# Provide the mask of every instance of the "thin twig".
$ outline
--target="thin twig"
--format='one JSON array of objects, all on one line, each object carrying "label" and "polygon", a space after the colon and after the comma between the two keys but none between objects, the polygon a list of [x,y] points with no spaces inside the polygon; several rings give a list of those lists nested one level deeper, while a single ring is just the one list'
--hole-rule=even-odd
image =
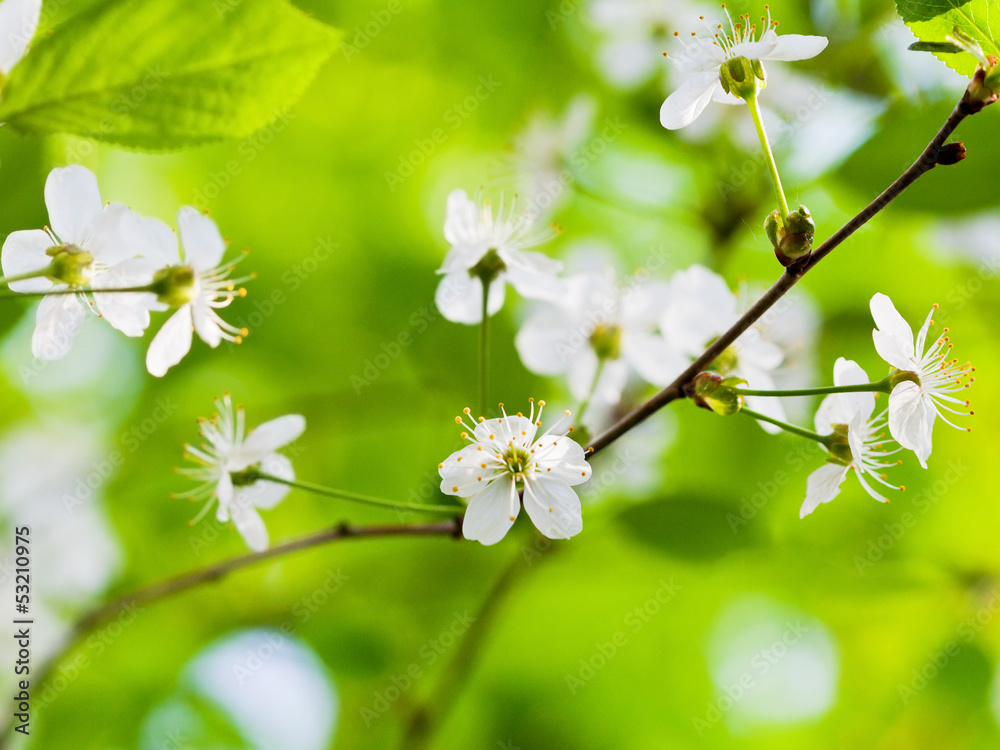
[{"label": "thin twig", "polygon": [[886,206],[922,175],[937,166],[939,153],[944,142],[970,112],[963,102],[955,108],[941,129],[915,162],[879,196],[817,248],[799,268],[793,263],[775,283],[731,328],[720,336],[676,379],[653,397],[635,409],[592,441],[588,450],[588,457],[595,454],[669,403],[685,396],[684,389],[698,374],[704,370],[762,316],[809,271]]},{"label": "thin twig", "polygon": [[[41,675],[33,684],[40,685],[46,681],[55,665],[88,633],[100,624],[137,605],[146,605],[175,595],[205,583],[217,581],[240,569],[294,552],[348,539],[400,537],[405,536],[446,536],[459,537],[461,533],[461,518],[456,518],[430,524],[353,526],[346,523],[257,552],[236,557],[148,585],[118,597],[92,610],[74,623],[66,644],[41,670]],[[4,745],[5,737],[0,739],[0,748]],[[12,725],[8,725],[5,735],[9,734]]]}]

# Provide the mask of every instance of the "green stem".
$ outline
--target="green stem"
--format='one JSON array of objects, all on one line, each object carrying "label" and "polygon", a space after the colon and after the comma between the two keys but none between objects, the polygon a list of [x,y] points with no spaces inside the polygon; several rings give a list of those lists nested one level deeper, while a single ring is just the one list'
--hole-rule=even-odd
[{"label": "green stem", "polygon": [[8,285],[12,282],[22,281],[40,277],[47,275],[51,269],[51,264],[44,268],[36,271],[10,276],[0,277],[0,284]]},{"label": "green stem", "polygon": [[479,276],[483,288],[482,295],[482,318],[480,326],[479,349],[479,414],[485,415],[487,410],[487,396],[489,361],[489,323],[488,306],[490,283],[484,276]]},{"label": "green stem", "polygon": [[831,440],[831,436],[824,436],[810,430],[790,424],[743,407],[739,413],[744,414],[757,420],[769,423],[775,425],[788,432],[820,443],[825,446],[829,446]]},{"label": "green stem", "polygon": [[789,207],[782,186],[775,160],[765,131],[756,97],[747,98],[747,103],[759,138],[769,171],[771,180],[783,219],[789,215]]},{"label": "green stem", "polygon": [[401,503],[380,499],[345,491],[327,488],[322,486],[307,482],[285,479],[256,470],[248,479],[254,478],[284,485],[321,495],[379,507],[421,512],[444,513],[462,513],[462,507],[455,505],[420,505]]},{"label": "green stem", "polygon": [[[153,292],[151,284],[145,286],[101,289],[95,289],[87,287],[70,287],[46,291],[32,292],[21,292],[6,293],[0,292],[0,300],[51,296],[56,295],[90,294],[97,293],[124,293]],[[15,281],[19,279],[14,278]]]},{"label": "green stem", "polygon": [[892,389],[891,379],[887,377],[882,380],[868,383],[853,385],[820,387],[807,389],[779,390],[759,390],[739,388],[733,388],[734,392],[742,396],[780,397],[787,396],[808,396],[841,393],[876,392],[891,393]]}]

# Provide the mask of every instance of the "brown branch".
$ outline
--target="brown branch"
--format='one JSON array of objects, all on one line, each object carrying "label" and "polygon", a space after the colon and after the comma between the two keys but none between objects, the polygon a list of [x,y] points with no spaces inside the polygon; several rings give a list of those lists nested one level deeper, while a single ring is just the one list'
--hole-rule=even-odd
[{"label": "brown branch", "polygon": [[[461,534],[461,516],[448,520],[429,524],[353,526],[344,523],[319,532],[277,545],[261,552],[246,554],[154,583],[118,597],[92,610],[74,623],[65,646],[43,666],[40,677],[32,683],[42,685],[49,677],[52,670],[62,657],[76,646],[83,637],[98,625],[137,605],[144,605],[170,597],[205,583],[221,580],[235,571],[284,555],[338,541],[353,539],[416,536],[450,536],[457,539]],[[0,740],[0,749],[4,746],[13,724],[9,724]]]},{"label": "brown branch", "polygon": [[670,402],[686,396],[685,388],[699,373],[703,371],[761,317],[810,270],[885,207],[921,176],[939,164],[952,163],[948,157],[950,149],[942,156],[942,147],[945,141],[963,120],[972,112],[963,100],[953,111],[938,133],[912,165],[878,197],[838,230],[801,263],[791,265],[767,292],[727,331],[716,340],[676,379],[653,397],[639,406],[593,440],[588,449],[588,457],[597,453]]}]

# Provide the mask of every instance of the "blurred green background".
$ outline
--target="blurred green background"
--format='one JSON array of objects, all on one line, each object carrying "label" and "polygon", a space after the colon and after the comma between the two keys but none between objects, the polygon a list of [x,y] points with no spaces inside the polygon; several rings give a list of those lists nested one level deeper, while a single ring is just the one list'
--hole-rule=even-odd
[{"label": "blurred green background", "polygon": [[[911,459],[893,477],[908,489],[878,505],[849,478],[836,501],[799,520],[807,474],[822,462],[818,448],[677,403],[639,440],[610,447],[585,491],[584,533],[547,551],[525,519],[495,548],[443,538],[350,541],[280,558],[112,621],[68,654],[47,690],[35,684],[31,748],[395,748],[415,710],[439,718],[430,744],[437,748],[987,748],[1000,744],[1000,566],[996,392],[1000,207],[997,200],[998,120],[991,108],[960,126],[968,160],[930,173],[801,284],[819,314],[813,382],[826,382],[838,355],[853,358],[878,378],[884,366],[872,347],[868,298],[883,291],[915,325],[937,301],[960,356],[978,368],[971,435],[938,424],[928,471]],[[613,246],[624,269],[640,268],[654,252],[669,259],[660,276],[698,261],[749,289],[771,282],[780,272],[759,226],[773,199],[745,111],[712,106],[699,129],[669,134],[656,116],[670,85],[662,52],[673,29],[698,30],[696,6],[678,2],[379,0],[316,2],[295,4],[346,33],[341,47],[297,105],[252,139],[167,155],[146,155],[70,138],[28,139],[0,129],[0,230],[44,225],[43,183],[51,167],[80,162],[97,172],[104,196],[171,223],[184,203],[207,209],[259,277],[226,318],[252,330],[243,345],[210,350],[198,340],[183,363],[157,381],[142,369],[145,346],[91,320],[67,359],[46,364],[30,357],[33,305],[9,301],[0,322],[0,401],[4,408],[0,452],[5,567],[14,524],[32,523],[36,662],[56,649],[63,626],[96,602],[161,578],[246,552],[240,534],[211,520],[188,526],[198,508],[168,497],[187,486],[172,470],[217,395],[227,391],[246,408],[250,426],[293,411],[308,418],[293,459],[299,478],[388,498],[437,497],[436,465],[458,444],[453,416],[475,399],[476,329],[445,322],[433,308],[446,196],[454,188],[530,191],[538,158],[517,156],[518,135],[540,115],[556,120],[579,95],[594,117],[563,158],[581,157],[551,214],[564,231],[545,251],[562,258],[587,241]],[[770,5],[784,32],[827,34],[831,46],[817,59],[775,67],[763,96],[790,200],[807,203],[824,238],[900,174],[945,120],[965,85],[931,57],[904,51],[911,40],[887,0],[774,1]],[[492,399],[525,405],[529,395],[569,405],[564,384],[527,373],[512,344],[525,305],[512,294],[494,324]],[[339,523],[395,522],[397,515],[295,492],[264,516],[273,543]],[[429,704],[467,626],[503,575],[511,583],[449,712]],[[815,405],[802,404],[796,418],[809,425]]]}]

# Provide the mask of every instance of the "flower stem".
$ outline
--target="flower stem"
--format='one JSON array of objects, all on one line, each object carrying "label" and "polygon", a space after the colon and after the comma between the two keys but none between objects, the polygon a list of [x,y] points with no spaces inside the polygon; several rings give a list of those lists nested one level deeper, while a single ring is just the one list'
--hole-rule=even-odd
[{"label": "flower stem", "polygon": [[892,389],[890,379],[887,377],[882,380],[868,383],[853,385],[820,387],[807,389],[779,390],[761,390],[738,388],[733,388],[734,392],[742,396],[780,397],[791,396],[808,396],[841,393],[873,392],[890,393]]},{"label": "flower stem", "polygon": [[487,396],[489,361],[489,322],[488,307],[490,283],[484,276],[479,276],[482,284],[482,317],[480,325],[479,350],[479,397],[478,401],[479,409],[479,414],[486,414],[487,406]]},{"label": "flower stem", "polygon": [[410,511],[439,513],[461,513],[463,509],[456,505],[430,505],[399,503],[340,490],[333,489],[307,482],[285,479],[259,471],[255,471],[252,476],[257,479],[280,484],[321,495],[379,507]]},{"label": "flower stem", "polygon": [[796,426],[754,411],[743,406],[739,413],[744,414],[757,420],[766,422],[775,425],[788,432],[820,443],[824,445],[828,446],[830,442],[830,436],[824,436],[808,429]]},{"label": "flower stem", "polygon": [[16,275],[0,277],[0,284],[8,285],[12,282],[27,280],[44,276],[50,272],[51,264],[44,268],[34,271]]},{"label": "flower stem", "polygon": [[[101,293],[129,293],[152,292],[152,286],[146,285],[147,286],[95,289],[87,287],[69,287],[47,291],[31,292],[0,292],[0,300],[11,299],[40,297],[60,295],[86,294]],[[19,280],[15,278],[11,280]]]},{"label": "flower stem", "polygon": [[784,193],[776,164],[763,123],[756,95],[746,100],[758,135],[769,171],[771,180],[781,213],[783,219],[789,215],[789,207]]}]

